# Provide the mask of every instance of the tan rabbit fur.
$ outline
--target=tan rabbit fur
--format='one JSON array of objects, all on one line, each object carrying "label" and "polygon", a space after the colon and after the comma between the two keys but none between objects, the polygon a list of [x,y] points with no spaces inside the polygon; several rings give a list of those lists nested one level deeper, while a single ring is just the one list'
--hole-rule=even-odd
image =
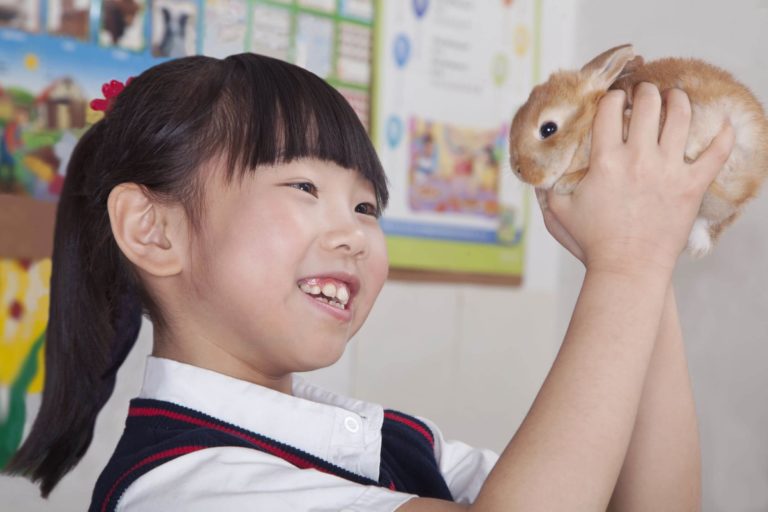
[{"label": "tan rabbit fur", "polygon": [[[768,175],[768,120],[760,103],[746,87],[738,82],[726,71],[700,60],[691,59],[667,58],[646,62],[635,55],[631,45],[622,45],[600,54],[578,71],[560,71],[553,74],[548,81],[535,87],[526,103],[516,112],[510,132],[510,162],[513,170],[522,181],[543,189],[554,188],[557,193],[571,193],[588,169],[592,122],[600,99],[610,89],[624,89],[627,94],[628,107],[625,113],[624,132],[626,136],[631,110],[633,87],[641,81],[651,82],[663,90],[674,88],[684,89],[691,101],[692,118],[685,154],[686,161],[695,160],[728,120],[735,127],[736,140],[731,155],[706,194],[688,242],[688,249],[691,254],[701,257],[709,252],[723,229],[735,219],[744,203],[755,195],[760,185]],[[662,125],[666,114],[662,106]]]}]

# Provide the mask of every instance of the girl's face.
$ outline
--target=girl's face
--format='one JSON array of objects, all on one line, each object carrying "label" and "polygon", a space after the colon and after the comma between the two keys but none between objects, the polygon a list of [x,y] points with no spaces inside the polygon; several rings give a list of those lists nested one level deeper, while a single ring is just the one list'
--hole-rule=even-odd
[{"label": "girl's face", "polygon": [[212,360],[195,363],[247,380],[283,380],[289,372],[310,370],[331,365],[342,355],[347,342],[362,325],[386,279],[388,268],[385,240],[376,216],[376,197],[372,185],[357,172],[328,162],[308,159],[261,169],[227,186],[219,169],[211,173],[206,186],[206,206],[202,229],[191,241],[187,288],[190,325],[183,330],[206,348],[202,353]]}]

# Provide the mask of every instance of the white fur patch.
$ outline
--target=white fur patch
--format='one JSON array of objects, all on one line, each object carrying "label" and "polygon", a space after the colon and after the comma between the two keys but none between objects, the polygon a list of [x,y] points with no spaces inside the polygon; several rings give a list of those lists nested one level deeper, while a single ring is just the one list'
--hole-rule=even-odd
[{"label": "white fur patch", "polygon": [[698,258],[705,256],[710,252],[713,246],[713,242],[709,230],[710,224],[707,219],[699,217],[695,221],[688,240],[687,250],[693,257]]},{"label": "white fur patch", "polygon": [[[686,149],[686,156],[697,158],[724,125],[726,118],[730,121],[736,133],[736,140],[727,167],[741,166],[753,153],[756,145],[755,134],[759,131],[756,125],[757,119],[754,113],[749,110],[741,103],[725,98],[713,103],[704,105],[694,104],[692,108],[693,119]],[[718,181],[723,182],[726,176],[721,176]]]}]

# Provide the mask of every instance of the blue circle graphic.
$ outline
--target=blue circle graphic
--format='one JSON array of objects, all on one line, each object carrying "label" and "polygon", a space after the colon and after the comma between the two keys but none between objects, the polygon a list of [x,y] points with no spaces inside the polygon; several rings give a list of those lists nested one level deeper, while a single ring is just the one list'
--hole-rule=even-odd
[{"label": "blue circle graphic", "polygon": [[402,122],[399,117],[393,115],[387,120],[386,131],[387,141],[390,147],[393,148],[397,147],[402,137],[403,131],[403,126]]},{"label": "blue circle graphic", "polygon": [[426,12],[429,4],[429,0],[412,0],[413,8],[417,18],[422,18]]},{"label": "blue circle graphic", "polygon": [[396,64],[401,68],[405,66],[410,56],[411,45],[408,37],[404,34],[399,34],[394,41],[394,46],[393,50]]}]

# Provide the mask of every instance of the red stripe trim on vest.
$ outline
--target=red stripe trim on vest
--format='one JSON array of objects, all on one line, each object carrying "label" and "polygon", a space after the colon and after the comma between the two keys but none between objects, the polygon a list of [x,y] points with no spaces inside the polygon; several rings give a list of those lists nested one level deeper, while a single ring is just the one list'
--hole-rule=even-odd
[{"label": "red stripe trim on vest", "polygon": [[109,501],[121,482],[133,472],[147,464],[161,459],[176,456],[178,456],[197,451],[207,447],[203,446],[196,446],[182,446],[160,452],[147,457],[136,464],[120,476],[115,482],[110,490],[107,494],[103,502],[101,509],[102,512],[106,512]]},{"label": "red stripe trim on vest", "polygon": [[426,438],[430,445],[434,446],[434,439],[432,433],[421,425],[407,418],[395,413],[391,411],[387,411],[384,415],[388,419],[399,422],[408,426],[414,430],[418,432]]},{"label": "red stripe trim on vest", "polygon": [[325,473],[333,474],[330,470],[316,465],[309,461],[297,455],[288,452],[278,447],[228,427],[180,413],[157,408],[133,407],[129,409],[129,416],[162,416],[204,427],[213,429],[230,434],[245,440],[263,449],[267,452],[281,458],[302,469],[316,469]]}]

